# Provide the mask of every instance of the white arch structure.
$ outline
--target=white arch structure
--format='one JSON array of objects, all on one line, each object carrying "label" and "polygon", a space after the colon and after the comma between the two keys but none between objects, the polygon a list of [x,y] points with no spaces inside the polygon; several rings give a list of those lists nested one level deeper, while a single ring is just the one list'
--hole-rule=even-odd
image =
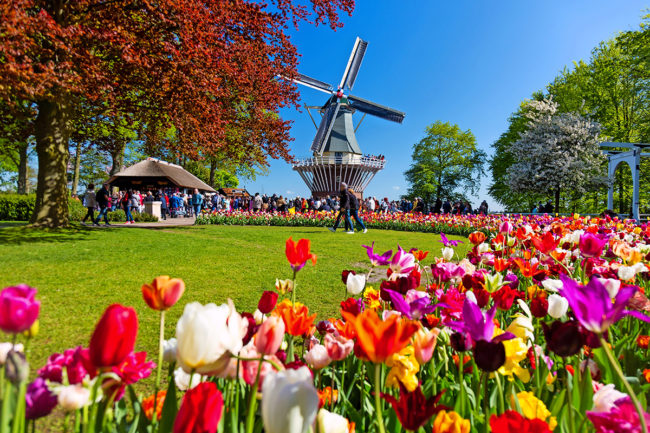
[{"label": "white arch structure", "polygon": [[[638,221],[640,217],[640,161],[641,157],[650,157],[650,153],[642,153],[643,148],[650,147],[650,144],[623,143],[611,142],[604,142],[599,145],[603,151],[607,156],[608,160],[608,175],[609,183],[608,190],[607,209],[613,210],[614,177],[617,167],[623,163],[627,163],[631,170],[633,182],[632,217]],[[629,151],[608,150],[615,148],[625,148]]]}]

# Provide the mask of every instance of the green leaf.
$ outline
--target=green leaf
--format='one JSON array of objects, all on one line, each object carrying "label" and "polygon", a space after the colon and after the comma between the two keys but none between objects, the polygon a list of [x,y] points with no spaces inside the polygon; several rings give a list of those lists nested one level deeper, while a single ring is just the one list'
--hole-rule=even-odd
[{"label": "green leaf", "polygon": [[167,391],[162,410],[159,428],[159,433],[168,433],[172,432],[174,423],[178,410],[178,404],[174,376],[170,375]]}]

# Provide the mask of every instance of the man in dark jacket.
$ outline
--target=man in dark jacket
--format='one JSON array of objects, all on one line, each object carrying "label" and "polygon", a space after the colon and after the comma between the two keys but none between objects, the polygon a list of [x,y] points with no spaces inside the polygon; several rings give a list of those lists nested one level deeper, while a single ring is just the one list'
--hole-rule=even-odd
[{"label": "man in dark jacket", "polygon": [[354,234],[353,228],[352,224],[350,220],[350,203],[349,196],[347,190],[347,183],[341,182],[339,195],[340,205],[339,212],[336,219],[334,227],[329,228],[330,231],[335,232],[338,227],[341,217],[343,216],[345,220],[346,232],[349,234]]},{"label": "man in dark jacket", "polygon": [[[359,226],[361,226],[363,233],[367,233],[367,229],[363,221],[360,217],[358,213],[359,207],[359,202],[353,190],[349,188],[347,192],[348,194],[348,198],[350,206],[350,210],[349,212]],[[354,232],[354,225],[351,225],[351,231]]]},{"label": "man in dark jacket", "polygon": [[96,201],[100,208],[100,211],[95,221],[95,224],[99,225],[99,222],[102,216],[104,217],[105,225],[109,225],[107,214],[108,210],[108,201],[110,194],[108,189],[110,184],[104,183],[101,189],[97,192],[96,197]]}]

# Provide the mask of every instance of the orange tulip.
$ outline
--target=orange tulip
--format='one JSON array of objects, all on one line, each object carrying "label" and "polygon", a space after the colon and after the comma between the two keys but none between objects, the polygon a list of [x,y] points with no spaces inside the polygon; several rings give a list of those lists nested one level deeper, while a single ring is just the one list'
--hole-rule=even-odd
[{"label": "orange tulip", "polygon": [[164,275],[155,278],[150,284],[144,284],[142,287],[142,294],[145,301],[149,307],[155,310],[161,311],[169,309],[177,302],[184,292],[185,286],[183,280],[176,278],[171,278],[168,276]]},{"label": "orange tulip", "polygon": [[273,313],[277,315],[283,319],[286,328],[286,332],[294,336],[300,336],[306,334],[312,326],[317,314],[309,315],[308,307],[298,302],[297,301],[292,308],[291,301],[286,299],[277,305]]},{"label": "orange tulip", "polygon": [[485,233],[478,231],[474,231],[476,232],[471,233],[468,238],[469,238],[470,242],[475,245],[478,245],[482,243],[486,240],[486,236]]},{"label": "orange tulip", "polygon": [[[142,402],[142,408],[144,409],[145,415],[149,420],[152,420],[154,409],[154,396],[153,394],[145,398]],[[161,420],[162,411],[167,391],[164,390],[157,393],[157,398],[155,403],[156,409],[156,416],[157,420]]]},{"label": "orange tulip", "polygon": [[412,253],[418,262],[420,262],[426,258],[429,253],[429,251],[415,250],[413,250]]},{"label": "orange tulip", "polygon": [[412,336],[419,328],[419,323],[414,321],[408,320],[396,315],[392,315],[383,322],[374,310],[366,310],[356,317],[350,313],[342,312],[343,316],[347,322],[353,323],[357,336],[356,340],[355,353],[360,359],[368,360],[374,363],[383,363],[391,356],[400,351],[409,344]]},{"label": "orange tulip", "polygon": [[285,253],[288,260],[291,265],[292,269],[296,272],[302,269],[308,260],[311,260],[315,266],[317,258],[316,255],[310,253],[310,240],[306,239],[300,239],[297,243],[293,241],[291,237],[286,242]]}]

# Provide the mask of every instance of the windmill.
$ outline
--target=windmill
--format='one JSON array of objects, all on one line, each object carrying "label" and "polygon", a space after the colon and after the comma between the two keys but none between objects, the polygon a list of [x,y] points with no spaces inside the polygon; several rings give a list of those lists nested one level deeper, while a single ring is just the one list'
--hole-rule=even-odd
[{"label": "windmill", "polygon": [[[309,110],[317,109],[322,116],[311,149],[313,156],[309,158],[298,160],[293,163],[293,170],[298,172],[311,191],[313,196],[322,197],[338,193],[340,183],[344,182],[360,196],[377,172],[383,169],[386,161],[384,157],[363,156],[354,134],[367,114],[401,124],[406,114],[393,109],[344,92],[353,88],[367,48],[368,43],[357,37],[339,86],[335,90],[332,85],[300,73],[291,81],[331,95],[322,107],[306,107],[315,127],[316,123]],[[359,125],[354,128],[352,115],[357,111],[364,113]]]}]

